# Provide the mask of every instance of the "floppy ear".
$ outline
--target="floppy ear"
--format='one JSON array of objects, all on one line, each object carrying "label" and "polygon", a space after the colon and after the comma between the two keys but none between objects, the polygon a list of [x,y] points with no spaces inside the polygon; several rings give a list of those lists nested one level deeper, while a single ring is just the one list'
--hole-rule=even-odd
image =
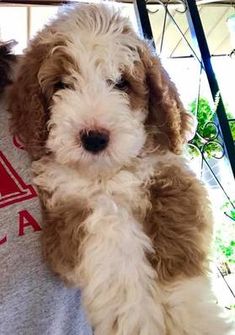
[{"label": "floppy ear", "polygon": [[150,50],[142,52],[142,59],[143,59],[146,71],[146,77],[149,93],[149,113],[146,122],[146,126],[156,126],[156,132],[154,135],[154,140],[156,145],[165,150],[168,149],[177,154],[181,152],[183,147],[183,144],[187,142],[190,138],[192,130],[193,119],[185,110],[181,101],[175,85],[171,80],[168,74],[157,57],[151,54]]},{"label": "floppy ear", "polygon": [[36,41],[22,58],[16,79],[9,90],[8,101],[9,111],[11,115],[11,129],[14,134],[16,134],[23,143],[26,149],[33,158],[38,158],[42,156],[45,150],[44,145],[47,135],[46,123],[48,118],[47,104],[41,90],[38,79],[38,73],[42,63],[48,52],[48,45],[37,44]]}]

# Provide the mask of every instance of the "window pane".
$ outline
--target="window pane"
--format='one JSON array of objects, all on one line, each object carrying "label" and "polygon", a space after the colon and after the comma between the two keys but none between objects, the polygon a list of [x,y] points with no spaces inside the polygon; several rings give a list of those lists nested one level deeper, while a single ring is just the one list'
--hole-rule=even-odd
[{"label": "window pane", "polygon": [[31,11],[30,34],[30,38],[32,38],[38,31],[42,29],[43,26],[47,23],[54,17],[57,12],[58,8],[57,6],[42,6],[38,7],[31,7]]},{"label": "window pane", "polygon": [[24,48],[26,47],[27,43],[27,8],[23,7],[1,6],[0,9],[0,39],[4,41],[14,39],[19,43],[15,48],[16,53],[21,53]]}]

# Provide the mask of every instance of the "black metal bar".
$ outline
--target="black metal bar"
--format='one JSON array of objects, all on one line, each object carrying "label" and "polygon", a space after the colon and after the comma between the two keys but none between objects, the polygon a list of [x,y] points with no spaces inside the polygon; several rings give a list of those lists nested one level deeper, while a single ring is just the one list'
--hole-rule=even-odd
[{"label": "black metal bar", "polygon": [[217,269],[225,284],[234,298],[235,298],[235,295],[232,289],[229,285],[225,277],[219,267],[217,265]]},{"label": "black metal bar", "polygon": [[167,15],[168,13],[166,9],[164,15],[164,20],[163,25],[161,37],[160,52],[161,53],[162,53],[164,40],[166,28],[167,19]]},{"label": "black metal bar", "polygon": [[202,61],[208,81],[214,102],[218,104],[216,110],[220,128],[222,133],[228,159],[229,159],[234,177],[235,177],[235,147],[226,114],[223,102],[220,91],[213,68],[211,62],[211,58],[203,27],[195,0],[186,0],[187,8],[187,15],[189,26],[193,41],[196,45],[197,49]]},{"label": "black metal bar", "polygon": [[134,7],[138,25],[139,29],[140,29],[143,36],[145,38],[152,41],[152,44],[155,49],[155,44],[154,42],[152,30],[150,22],[146,5],[145,0],[134,0]]},{"label": "black metal bar", "polygon": [[[186,59],[195,58],[195,56],[191,55],[184,55],[186,56],[180,55],[182,56],[170,56],[166,58],[171,59]],[[222,57],[230,57],[230,55],[228,54],[211,54],[211,58]]]}]

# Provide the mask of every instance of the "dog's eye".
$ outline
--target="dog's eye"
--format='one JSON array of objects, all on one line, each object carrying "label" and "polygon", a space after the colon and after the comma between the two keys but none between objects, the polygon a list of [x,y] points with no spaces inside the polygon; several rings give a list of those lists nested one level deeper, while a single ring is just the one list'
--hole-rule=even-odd
[{"label": "dog's eye", "polygon": [[59,81],[54,84],[54,89],[55,91],[62,90],[70,87],[69,86],[69,85],[63,82],[63,81]]},{"label": "dog's eye", "polygon": [[127,91],[130,87],[130,85],[128,81],[126,79],[122,78],[117,82],[115,83],[114,87],[118,89],[119,90],[123,91]]}]

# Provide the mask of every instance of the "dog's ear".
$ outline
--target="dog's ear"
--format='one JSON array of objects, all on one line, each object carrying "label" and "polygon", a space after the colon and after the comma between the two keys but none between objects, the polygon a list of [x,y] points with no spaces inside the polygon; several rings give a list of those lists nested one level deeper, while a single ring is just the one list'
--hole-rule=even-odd
[{"label": "dog's ear", "polygon": [[45,152],[44,144],[47,134],[46,123],[48,119],[48,110],[45,99],[41,91],[41,88],[38,79],[38,73],[42,63],[46,56],[49,49],[47,44],[37,44],[35,42],[22,58],[19,66],[18,73],[14,82],[10,88],[8,94],[8,105],[11,118],[11,129],[13,133],[17,135],[24,145],[26,149],[33,158],[38,158]]},{"label": "dog's ear", "polygon": [[158,57],[153,54],[147,47],[145,50],[141,51],[141,58],[144,64],[146,73],[146,81],[149,93],[149,101],[148,116],[146,122],[146,127],[155,127],[156,131],[154,135],[154,139],[155,145],[167,150],[167,149],[177,154],[181,152],[183,147],[183,144],[187,142],[191,137],[193,121],[192,116],[188,114],[184,108],[174,83],[171,80],[168,74],[162,65]]}]

